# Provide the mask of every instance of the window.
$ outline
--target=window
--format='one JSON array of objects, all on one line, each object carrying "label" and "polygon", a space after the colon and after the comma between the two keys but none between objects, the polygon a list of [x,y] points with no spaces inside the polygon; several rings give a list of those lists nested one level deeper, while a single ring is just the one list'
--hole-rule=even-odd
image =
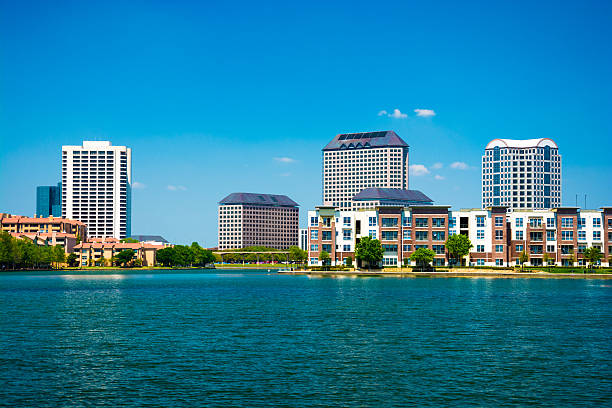
[{"label": "window", "polygon": [[449,228],[453,228],[456,227],[456,217],[453,217],[449,218]]},{"label": "window", "polygon": [[350,252],[351,250],[351,246],[349,245],[343,245],[343,251],[346,252]]},{"label": "window", "polygon": [[565,241],[572,241],[573,239],[573,231],[562,231],[562,240]]},{"label": "window", "polygon": [[601,232],[599,231],[593,231],[593,239],[594,241],[598,241],[601,240]]},{"label": "window", "polygon": [[443,218],[433,218],[432,221],[432,226],[437,228],[444,227],[445,225],[445,219]]},{"label": "window", "polygon": [[586,241],[586,231],[582,230],[581,230],[579,231],[578,232],[578,240],[581,241]]},{"label": "window", "polygon": [[382,227],[397,227],[398,223],[398,219],[396,218],[382,218],[381,224],[382,222]]},{"label": "window", "polygon": [[428,225],[428,219],[426,218],[416,218],[415,221],[415,226],[419,228],[427,227]]},{"label": "window", "polygon": [[408,252],[411,251],[411,245],[403,245],[403,250],[404,252]]},{"label": "window", "polygon": [[432,248],[435,253],[436,254],[441,255],[445,254],[445,246],[443,245],[433,245]]},{"label": "window", "polygon": [[523,231],[519,230],[518,229],[515,233],[515,239],[518,240],[523,240],[524,238]]},{"label": "window", "polygon": [[495,233],[495,239],[498,240],[503,240],[503,230],[496,230]]},{"label": "window", "polygon": [[546,252],[550,253],[554,253],[555,251],[555,245],[547,245],[546,248]]},{"label": "window", "polygon": [[352,230],[350,229],[343,229],[343,239],[348,240],[350,241],[352,233],[351,235]]},{"label": "window", "polygon": [[518,252],[522,252],[524,250],[524,246],[521,244],[517,244],[516,247],[516,251]]},{"label": "window", "polygon": [[597,228],[601,227],[601,218],[593,218],[593,227]]},{"label": "window", "polygon": [[428,238],[428,232],[426,231],[415,231],[415,239],[418,240],[427,240]]},{"label": "window", "polygon": [[376,226],[377,224],[377,218],[375,217],[369,217],[369,226]]},{"label": "window", "polygon": [[318,259],[315,257],[311,258],[310,259],[310,263],[312,264],[316,264],[318,263]]},{"label": "window", "polygon": [[350,227],[351,223],[351,218],[349,217],[343,217],[343,224],[345,225],[349,225]]},{"label": "window", "polygon": [[381,245],[384,253],[397,253],[398,249],[398,246],[395,244],[383,244]]},{"label": "window", "polygon": [[411,234],[411,230],[404,230],[403,233],[403,239],[406,240],[410,240],[412,239]]},{"label": "window", "polygon": [[530,227],[534,228],[538,228],[541,227],[542,221],[542,219],[540,218],[531,218],[529,219]]},{"label": "window", "polygon": [[318,244],[311,244],[311,251],[318,251]]},{"label": "window", "polygon": [[484,239],[485,235],[485,234],[484,230],[477,230],[477,234],[476,238],[479,239]]},{"label": "window", "polygon": [[546,237],[547,241],[555,241],[556,239],[556,234],[554,230],[550,231],[547,231],[546,233]]},{"label": "window", "polygon": [[322,239],[324,241],[331,241],[332,239],[332,235],[331,231],[321,231]]},{"label": "window", "polygon": [[495,252],[498,253],[503,253],[503,245],[495,245]]},{"label": "window", "polygon": [[318,218],[316,217],[311,217],[310,221],[310,225],[313,226],[318,226]]},{"label": "window", "polygon": [[569,217],[563,217],[561,221],[561,227],[564,228],[569,228],[573,227],[573,218]]},{"label": "window", "polygon": [[503,260],[501,259],[496,259],[495,261],[495,265],[498,266],[503,266]]},{"label": "window", "polygon": [[516,218],[516,227],[522,227],[523,225],[523,218]]},{"label": "window", "polygon": [[555,219],[553,218],[547,218],[547,226],[550,227],[554,227],[555,225]]},{"label": "window", "polygon": [[377,239],[377,231],[375,230],[369,230],[369,236],[373,239]]},{"label": "window", "polygon": [[484,245],[477,245],[476,248],[476,252],[481,253],[485,252],[484,251]]},{"label": "window", "polygon": [[397,240],[398,236],[398,231],[381,231],[381,240],[385,240],[389,241],[390,240]]},{"label": "window", "polygon": [[495,219],[495,226],[498,227],[503,227],[503,217],[500,217],[496,216]]},{"label": "window", "polygon": [[445,239],[445,232],[441,231],[433,231],[432,234],[432,240],[435,241],[444,241]]},{"label": "window", "polygon": [[485,216],[477,216],[476,219],[477,223],[477,227],[484,227],[485,225]]},{"label": "window", "polygon": [[476,265],[479,266],[484,266],[485,264],[485,263],[484,259],[477,259],[476,261]]},{"label": "window", "polygon": [[311,240],[318,240],[318,230],[311,230]]},{"label": "window", "polygon": [[410,225],[411,227],[411,217],[407,216],[403,218],[403,226],[409,227]]}]

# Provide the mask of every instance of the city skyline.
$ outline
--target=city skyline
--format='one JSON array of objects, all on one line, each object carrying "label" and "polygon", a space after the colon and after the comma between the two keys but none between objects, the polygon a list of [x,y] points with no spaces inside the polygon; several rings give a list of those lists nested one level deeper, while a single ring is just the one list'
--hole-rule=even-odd
[{"label": "city skyline", "polygon": [[[217,202],[231,192],[265,192],[290,196],[302,207],[301,226],[305,225],[305,211],[321,203],[321,149],[333,136],[343,133],[394,130],[410,147],[410,189],[420,190],[439,204],[480,208],[480,161],[485,145],[493,139],[551,138],[558,144],[563,157],[562,205],[583,205],[586,193],[588,209],[610,204],[612,166],[606,157],[612,146],[610,122],[612,81],[608,74],[612,66],[605,39],[612,34],[606,23],[610,5],[593,2],[579,5],[529,5],[530,13],[521,13],[527,3],[483,6],[446,4],[445,8],[428,4],[393,5],[373,15],[360,4],[348,11],[338,4],[306,10],[280,4],[272,11],[247,6],[240,23],[254,34],[246,39],[202,6],[194,4],[177,9],[165,5],[152,6],[143,13],[138,7],[120,6],[111,12],[94,4],[36,8],[21,4],[8,4],[0,25],[0,35],[12,39],[0,52],[6,64],[0,102],[0,205],[6,213],[34,215],[36,185],[55,185],[62,177],[57,159],[62,145],[78,145],[84,140],[105,140],[134,149],[132,228],[133,234],[159,234],[176,243],[198,241],[209,247],[216,244]],[[187,229],[175,220],[184,214],[194,222]],[[218,9],[219,14],[230,16],[230,10]],[[265,53],[273,43],[276,54]]]}]

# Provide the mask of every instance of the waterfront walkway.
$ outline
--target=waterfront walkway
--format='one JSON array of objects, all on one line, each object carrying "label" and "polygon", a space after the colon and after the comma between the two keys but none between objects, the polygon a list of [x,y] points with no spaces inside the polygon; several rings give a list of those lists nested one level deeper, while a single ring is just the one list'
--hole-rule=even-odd
[{"label": "waterfront walkway", "polygon": [[279,271],[278,274],[299,275],[306,275],[324,277],[471,277],[494,278],[561,278],[565,279],[569,278],[582,279],[612,279],[612,274],[600,273],[550,273],[542,271],[534,272],[522,272],[491,270],[483,270],[451,271],[432,271],[428,272],[406,271],[363,270],[347,271],[312,271],[308,270],[286,271]]}]

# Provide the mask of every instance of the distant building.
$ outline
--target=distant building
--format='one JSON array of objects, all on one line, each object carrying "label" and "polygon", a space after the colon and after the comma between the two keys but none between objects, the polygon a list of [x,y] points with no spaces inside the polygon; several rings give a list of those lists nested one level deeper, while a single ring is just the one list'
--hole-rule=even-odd
[{"label": "distant building", "polygon": [[353,209],[368,208],[372,208],[384,206],[404,206],[433,205],[433,200],[418,190],[411,190],[387,188],[366,188],[353,197]]},{"label": "distant building", "polygon": [[81,243],[75,246],[74,250],[81,266],[91,266],[103,259],[109,261],[123,250],[130,249],[134,251],[134,260],[140,260],[143,266],[154,266],[156,262],[156,257],[157,251],[168,246],[166,245],[158,245],[141,242],[137,243],[122,243],[114,238],[98,238],[88,242]]},{"label": "distant building", "polygon": [[218,234],[219,250],[223,250],[253,246],[263,246],[281,249],[287,249],[291,246],[298,245],[298,231],[299,211],[298,204],[285,195],[281,195],[250,193],[232,193],[219,202],[218,215]]},{"label": "distant building", "polygon": [[371,187],[401,189],[408,189],[409,147],[394,131],[380,131],[361,133],[339,134],[323,148],[323,161],[322,165],[323,175],[323,202],[325,206],[335,206],[345,210],[351,209],[353,204],[352,198],[364,189]]},{"label": "distant building", "polygon": [[35,215],[38,217],[47,217],[51,216],[56,217],[62,217],[62,211],[61,182],[56,185],[58,186],[38,186],[36,190],[36,211]]},{"label": "distant building", "polygon": [[17,238],[26,238],[31,240],[38,245],[49,246],[62,245],[67,253],[71,253],[78,240],[85,240],[87,237],[87,226],[83,223],[78,221],[61,218],[49,217],[29,217],[0,213],[0,229],[9,233]]},{"label": "distant building", "polygon": [[300,228],[299,231],[299,248],[305,251],[308,251],[308,228]]},{"label": "distant building", "polygon": [[62,146],[62,216],[68,218],[79,220],[87,224],[90,236],[95,237],[108,237],[123,238],[131,236],[131,149],[125,146],[113,146],[107,141],[84,141],[82,146]]},{"label": "distant building", "polygon": [[562,185],[561,172],[561,158],[557,144],[553,140],[546,138],[523,140],[495,139],[489,142],[482,157],[482,208],[493,206],[505,206],[515,209],[549,209],[561,206],[561,189]]},{"label": "distant building", "polygon": [[161,236],[157,235],[134,235],[130,237],[130,238],[138,240],[140,242],[149,244],[164,245],[168,245],[171,243]]}]

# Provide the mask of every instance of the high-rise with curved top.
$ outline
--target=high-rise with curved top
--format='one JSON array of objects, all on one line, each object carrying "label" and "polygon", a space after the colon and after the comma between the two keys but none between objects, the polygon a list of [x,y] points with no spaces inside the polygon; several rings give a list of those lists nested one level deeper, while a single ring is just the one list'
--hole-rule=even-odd
[{"label": "high-rise with curved top", "polygon": [[482,160],[482,207],[501,206],[517,209],[547,209],[560,207],[562,202],[561,187],[561,158],[557,144],[549,138],[539,138],[526,140],[494,139],[487,144]]}]

